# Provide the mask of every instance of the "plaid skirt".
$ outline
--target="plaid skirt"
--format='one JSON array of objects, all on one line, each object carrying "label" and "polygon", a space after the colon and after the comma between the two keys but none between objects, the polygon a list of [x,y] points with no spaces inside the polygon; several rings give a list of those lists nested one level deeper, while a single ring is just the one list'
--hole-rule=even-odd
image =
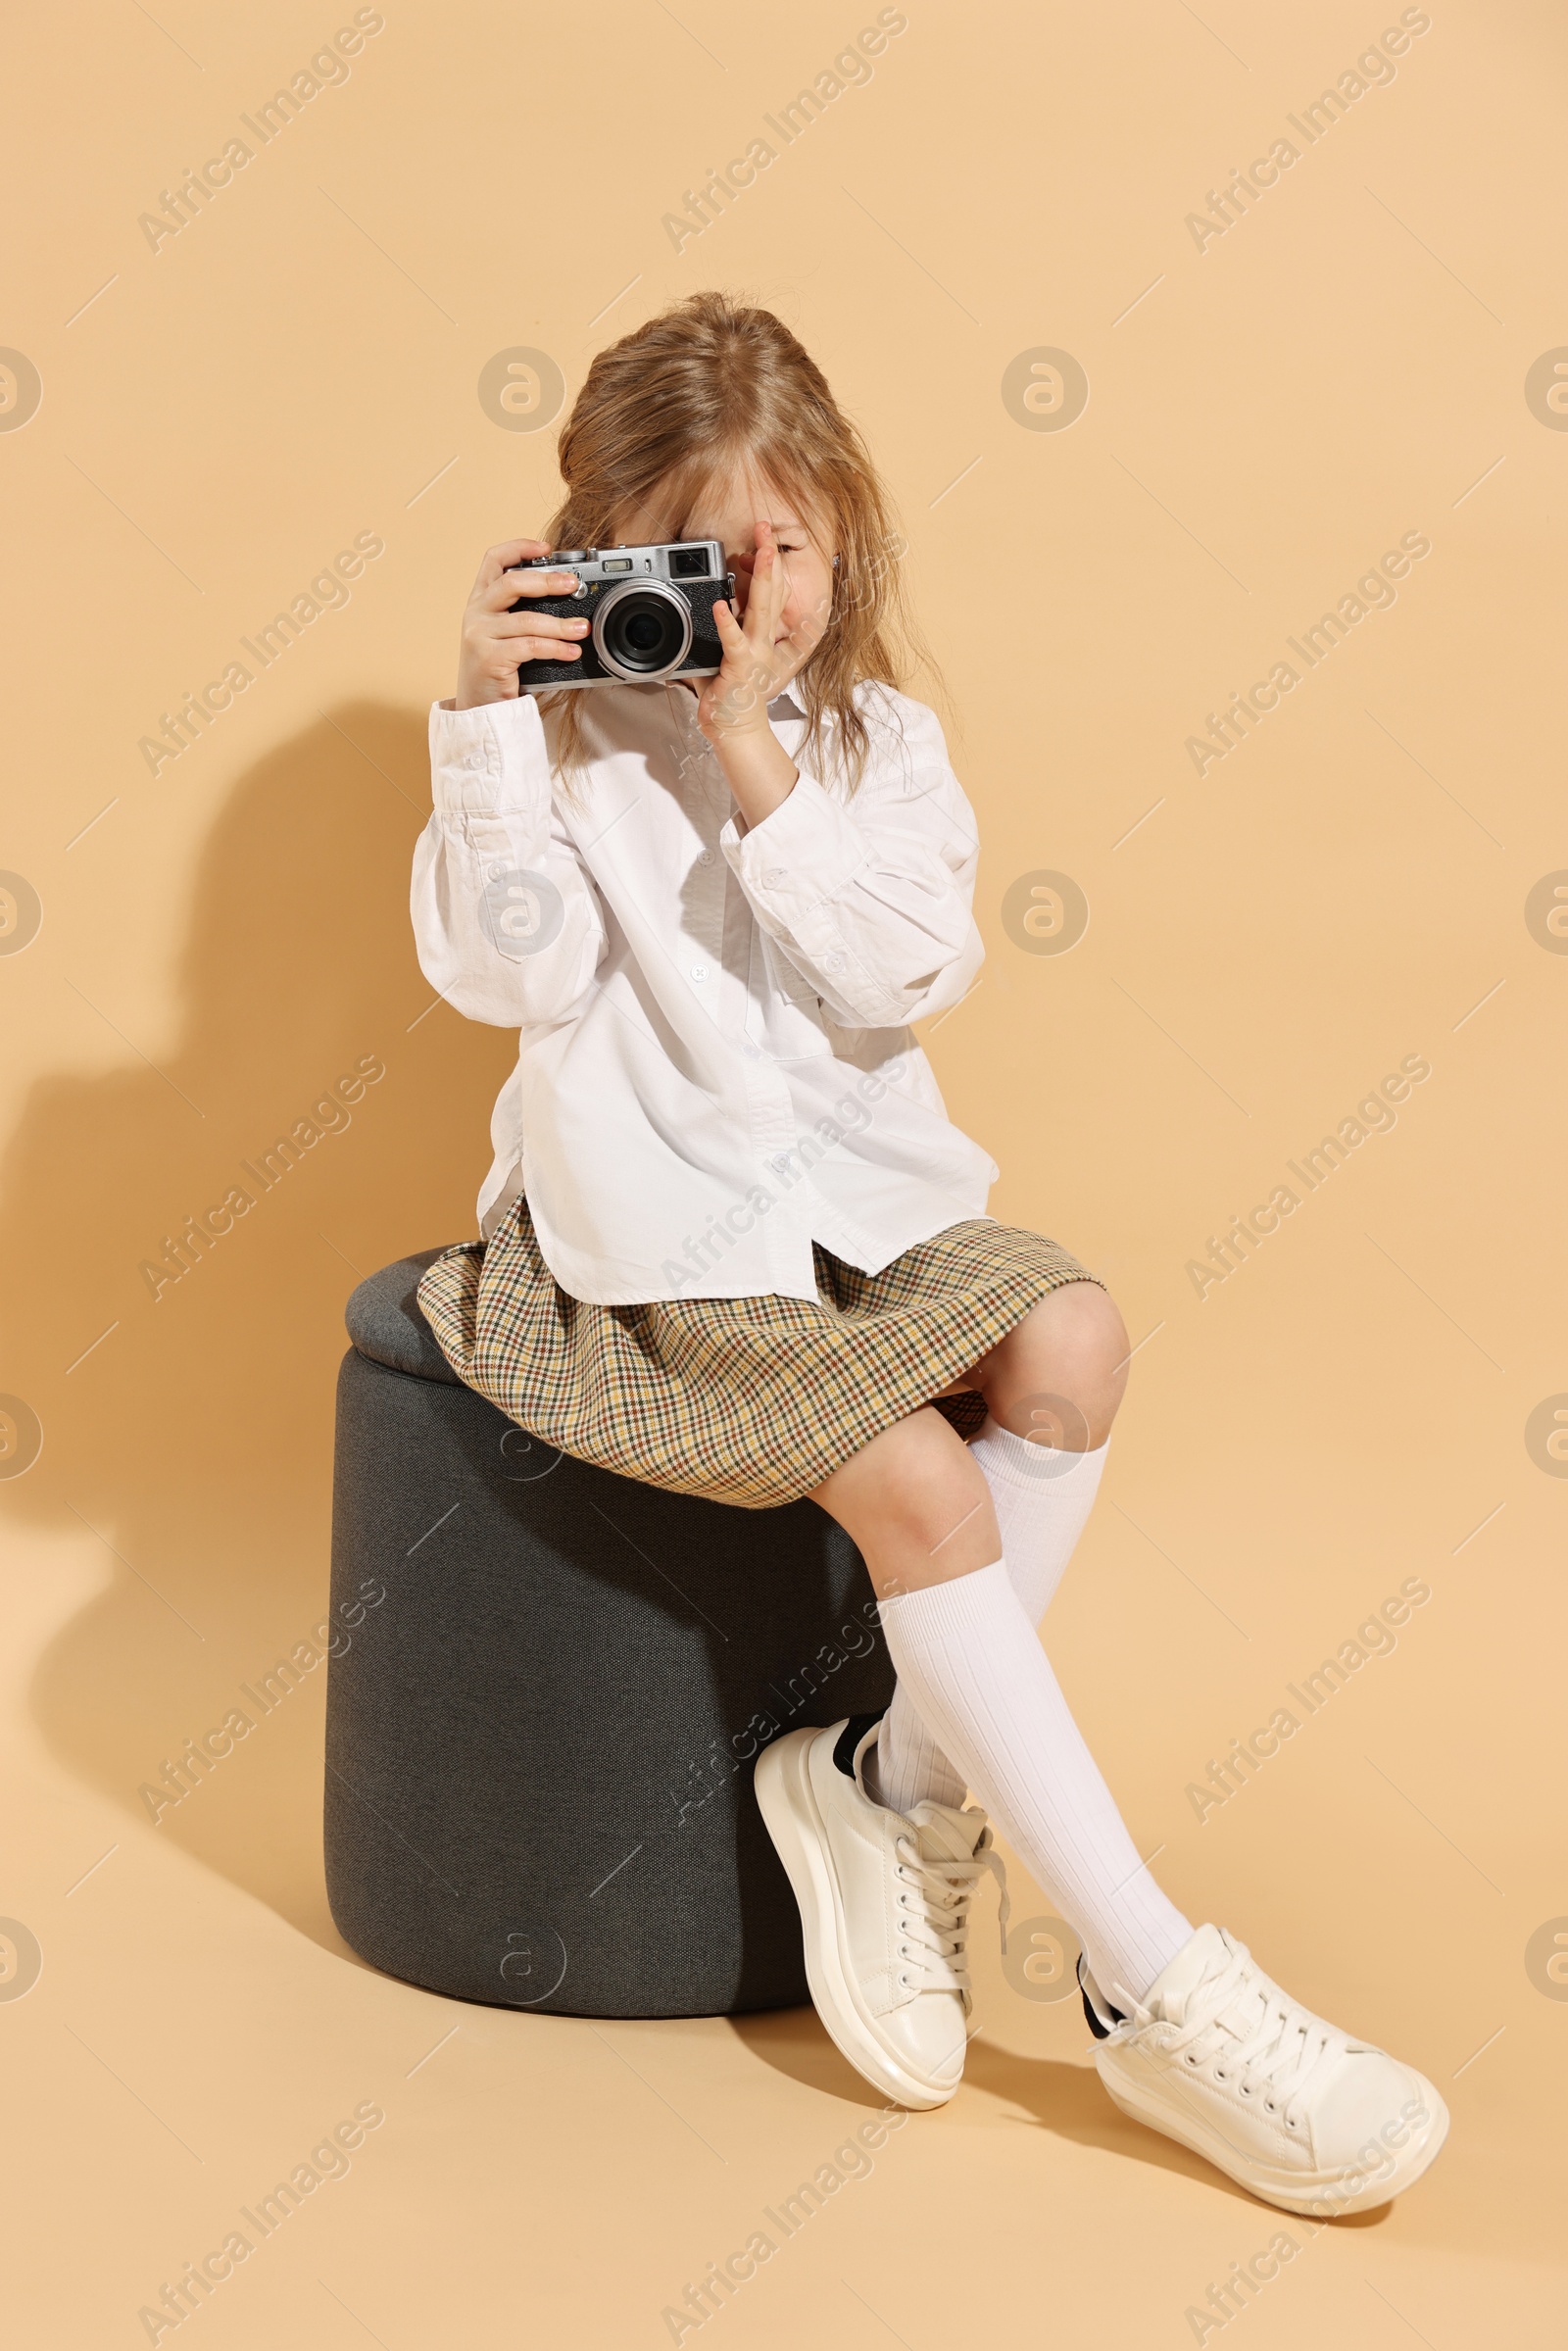
[{"label": "plaid skirt", "polygon": [[1054,1241],[984,1218],[963,1221],[909,1249],[871,1276],[815,1248],[816,1300],[772,1295],[608,1305],[579,1302],[560,1288],[543,1260],[526,1201],[519,1198],[490,1241],[460,1244],[433,1261],[418,1283],[418,1304],[457,1375],[532,1435],[572,1455],[649,1484],[757,1509],[798,1500],[892,1423],[934,1400],[964,1437],[977,1431],[986,1409],[977,1392],[939,1398],[938,1392],[967,1371],[1052,1289],[1094,1277]]}]

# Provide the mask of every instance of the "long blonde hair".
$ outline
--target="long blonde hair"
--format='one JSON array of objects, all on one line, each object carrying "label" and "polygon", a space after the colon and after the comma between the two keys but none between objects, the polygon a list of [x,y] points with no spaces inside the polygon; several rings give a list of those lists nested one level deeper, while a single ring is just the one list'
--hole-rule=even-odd
[{"label": "long blonde hair", "polygon": [[[614,520],[661,494],[688,505],[714,474],[737,465],[770,480],[814,529],[827,531],[838,554],[827,624],[816,650],[792,684],[808,717],[806,753],[818,774],[831,765],[853,791],[862,772],[870,737],[853,691],[865,680],[899,687],[917,668],[938,674],[909,609],[900,564],[906,548],[863,438],[798,339],[774,315],[711,291],[696,293],[597,355],[557,444],[566,496],[545,529],[552,546],[588,548],[609,543]],[[551,722],[557,763],[568,784],[584,762],[579,693],[571,690],[540,698]]]}]

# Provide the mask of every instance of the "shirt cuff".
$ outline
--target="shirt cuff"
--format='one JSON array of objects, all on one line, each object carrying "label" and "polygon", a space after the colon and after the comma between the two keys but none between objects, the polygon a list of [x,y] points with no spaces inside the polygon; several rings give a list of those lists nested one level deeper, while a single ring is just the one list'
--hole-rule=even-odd
[{"label": "shirt cuff", "polygon": [[457,710],[440,702],[430,708],[429,730],[433,805],[440,815],[492,814],[511,810],[537,813],[549,808],[551,782],[550,765],[541,717],[533,697],[520,695],[514,699]]},{"label": "shirt cuff", "polygon": [[777,925],[792,933],[818,906],[847,889],[867,859],[866,842],[842,807],[813,779],[802,774],[782,804],[742,837],[732,817],[719,834],[719,848],[756,907],[771,915]]}]

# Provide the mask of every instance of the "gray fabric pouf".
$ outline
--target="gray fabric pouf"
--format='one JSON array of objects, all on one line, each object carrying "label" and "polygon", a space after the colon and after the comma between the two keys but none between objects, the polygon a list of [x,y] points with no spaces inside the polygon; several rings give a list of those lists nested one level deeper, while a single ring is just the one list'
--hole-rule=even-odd
[{"label": "gray fabric pouf", "polygon": [[656,1491],[547,1448],[456,1380],[416,1304],[415,1289],[433,1249],[388,1267],[353,1292],[337,1402],[331,1593],[336,1649],[328,1668],[324,1857],[331,1911],[345,1939],[377,1968],[444,1994],[541,2011],[623,2018],[721,2014],[806,2002],[799,1914],[757,1809],[751,1772],[759,1746],[785,1730],[883,1708],[894,1685],[864,1567],[846,1536],[811,1502],[758,1512]]}]

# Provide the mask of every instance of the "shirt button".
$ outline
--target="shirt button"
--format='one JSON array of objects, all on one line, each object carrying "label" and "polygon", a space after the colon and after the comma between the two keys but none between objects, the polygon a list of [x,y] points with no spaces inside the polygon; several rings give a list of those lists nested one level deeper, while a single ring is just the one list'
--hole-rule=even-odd
[{"label": "shirt button", "polygon": [[702,867],[710,867],[713,862],[713,853],[708,850],[700,852],[697,861]]},{"label": "shirt button", "polygon": [[826,969],[835,972],[842,969],[844,961],[842,955],[835,954],[828,956],[824,959]]},{"label": "shirt button", "polygon": [[490,866],[488,870],[488,879],[493,882],[503,879],[506,875],[509,869],[505,864],[497,863]]},{"label": "shirt button", "polygon": [[780,867],[774,867],[766,870],[763,876],[764,885],[770,887],[777,887],[783,884],[787,877],[787,869]]},{"label": "shirt button", "polygon": [[709,975],[708,968],[705,964],[698,963],[691,966],[691,976],[694,981],[700,983],[705,982]]},{"label": "shirt button", "polygon": [[472,769],[478,768],[482,762],[482,754],[477,750],[471,749],[464,757],[463,764],[466,768]]}]

